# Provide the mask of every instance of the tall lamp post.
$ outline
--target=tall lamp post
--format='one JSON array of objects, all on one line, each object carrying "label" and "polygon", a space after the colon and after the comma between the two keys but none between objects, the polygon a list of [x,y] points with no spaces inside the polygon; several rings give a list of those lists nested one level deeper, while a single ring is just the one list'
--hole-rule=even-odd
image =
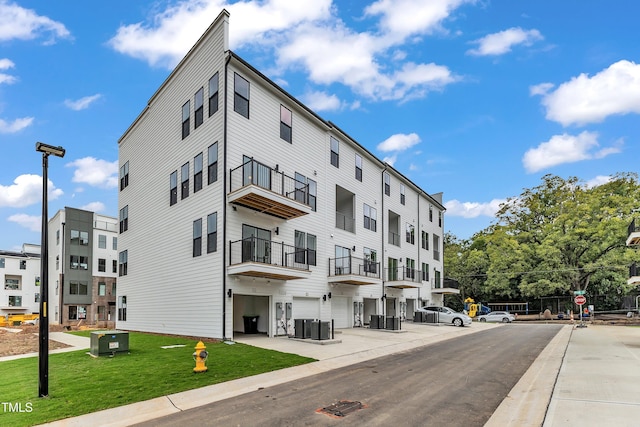
[{"label": "tall lamp post", "polygon": [[45,144],[37,141],[35,150],[42,153],[43,177],[42,204],[41,250],[41,291],[39,317],[39,397],[44,397],[48,396],[48,355],[49,333],[48,302],[48,196],[48,160],[49,154],[63,158],[66,150],[60,146],[56,147]]}]

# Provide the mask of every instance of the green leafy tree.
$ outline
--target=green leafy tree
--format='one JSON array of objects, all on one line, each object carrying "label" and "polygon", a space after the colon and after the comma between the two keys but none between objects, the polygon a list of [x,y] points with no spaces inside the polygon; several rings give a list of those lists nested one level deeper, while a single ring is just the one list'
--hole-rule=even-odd
[{"label": "green leafy tree", "polygon": [[612,180],[602,185],[590,187],[575,178],[563,179],[556,176],[548,175],[542,178],[542,184],[532,189],[527,189],[519,196],[508,200],[497,214],[497,223],[489,228],[483,235],[489,260],[487,272],[486,292],[507,297],[517,296],[536,297],[569,293],[575,290],[593,290],[597,292],[627,293],[626,278],[629,264],[638,258],[638,251],[625,246],[627,228],[640,204],[640,188],[636,174],[622,173],[614,176]]}]

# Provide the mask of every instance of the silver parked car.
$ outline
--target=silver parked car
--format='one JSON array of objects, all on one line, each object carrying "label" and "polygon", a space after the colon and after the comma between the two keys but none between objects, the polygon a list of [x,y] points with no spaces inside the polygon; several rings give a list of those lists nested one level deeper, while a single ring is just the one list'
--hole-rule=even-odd
[{"label": "silver parked car", "polygon": [[477,320],[481,322],[496,322],[509,323],[515,320],[515,316],[508,312],[504,311],[496,311],[483,315],[477,316]]},{"label": "silver parked car", "polygon": [[449,323],[455,326],[461,326],[471,325],[472,319],[467,315],[463,313],[457,312],[452,309],[448,307],[430,306],[424,306],[426,307],[419,308],[415,311],[430,313],[436,313],[439,323]]}]

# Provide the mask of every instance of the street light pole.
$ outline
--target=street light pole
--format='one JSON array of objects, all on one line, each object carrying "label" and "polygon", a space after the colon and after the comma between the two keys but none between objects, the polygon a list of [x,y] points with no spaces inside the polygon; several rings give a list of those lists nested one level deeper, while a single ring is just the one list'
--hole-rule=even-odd
[{"label": "street light pole", "polygon": [[55,147],[37,141],[35,150],[42,153],[43,178],[42,197],[42,215],[41,238],[41,281],[40,279],[41,292],[39,316],[39,397],[44,397],[48,396],[48,355],[49,333],[48,302],[48,196],[48,156],[52,154],[59,157],[64,157],[65,149],[59,146]]}]

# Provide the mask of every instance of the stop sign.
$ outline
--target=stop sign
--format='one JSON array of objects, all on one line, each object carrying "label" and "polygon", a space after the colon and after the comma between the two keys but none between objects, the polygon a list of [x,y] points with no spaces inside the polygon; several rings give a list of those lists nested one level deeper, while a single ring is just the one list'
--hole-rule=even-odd
[{"label": "stop sign", "polygon": [[583,295],[576,295],[574,299],[575,304],[580,305],[584,305],[586,302],[586,297]]}]

